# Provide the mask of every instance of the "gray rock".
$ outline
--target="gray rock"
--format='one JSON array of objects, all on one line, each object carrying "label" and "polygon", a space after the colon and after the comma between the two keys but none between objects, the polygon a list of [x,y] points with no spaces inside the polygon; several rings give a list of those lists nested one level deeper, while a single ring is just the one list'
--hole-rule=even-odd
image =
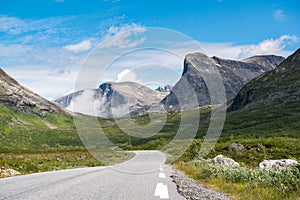
[{"label": "gray rock", "polygon": [[28,114],[32,114],[40,116],[44,116],[48,113],[56,113],[72,114],[65,110],[58,105],[47,100],[43,98],[37,94],[22,86],[15,80],[7,74],[0,68],[0,104],[4,104],[14,108],[15,109]]},{"label": "gray rock", "polygon": [[222,155],[217,155],[219,156],[214,157],[212,160],[213,163],[229,167],[238,167],[240,166],[238,162],[237,164],[237,162],[230,158],[228,158]]},{"label": "gray rock", "polygon": [[245,151],[248,149],[246,149],[244,145],[243,147],[243,145],[236,142],[234,142],[228,146],[229,151],[231,149],[232,150],[241,151]]},{"label": "gray rock", "polygon": [[259,164],[259,168],[269,170],[271,169],[284,170],[291,168],[291,166],[298,164],[299,163],[295,160],[289,159],[282,159],[280,160],[265,160]]},{"label": "gray rock", "polygon": [[284,61],[284,57],[272,55],[258,55],[260,56],[255,56],[251,57],[241,60],[242,62],[251,63],[258,65],[260,65],[269,68],[270,65],[273,68],[275,68]]}]

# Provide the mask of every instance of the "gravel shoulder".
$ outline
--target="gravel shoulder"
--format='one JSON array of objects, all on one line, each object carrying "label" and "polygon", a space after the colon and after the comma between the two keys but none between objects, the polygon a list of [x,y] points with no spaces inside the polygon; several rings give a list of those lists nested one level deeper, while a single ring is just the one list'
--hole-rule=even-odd
[{"label": "gravel shoulder", "polygon": [[178,193],[184,197],[189,200],[231,200],[227,196],[221,193],[205,188],[203,185],[199,184],[194,180],[188,177],[183,173],[176,169],[174,169],[174,174],[170,176],[172,177],[174,183],[176,184]]}]

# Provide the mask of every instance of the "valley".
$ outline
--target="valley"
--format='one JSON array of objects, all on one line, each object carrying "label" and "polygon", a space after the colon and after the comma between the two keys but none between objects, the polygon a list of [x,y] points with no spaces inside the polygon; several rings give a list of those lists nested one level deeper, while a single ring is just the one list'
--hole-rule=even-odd
[{"label": "valley", "polygon": [[[26,91],[26,98],[28,102],[32,102],[30,91],[23,87],[2,71],[2,81],[11,86],[10,81],[17,89],[8,94],[7,87],[2,87],[0,98],[0,122],[1,128],[0,139],[0,166],[17,170],[22,174],[82,167],[90,167],[115,164],[133,158],[132,150],[159,150],[168,155],[167,162],[184,172],[191,177],[210,187],[225,192],[232,198],[236,195],[240,198],[244,198],[247,183],[225,180],[223,176],[204,175],[200,177],[195,175],[206,169],[206,164],[198,164],[200,148],[205,138],[211,118],[211,113],[220,106],[203,105],[195,109],[182,111],[175,109],[169,110],[163,127],[158,133],[150,137],[144,137],[129,136],[125,129],[121,129],[115,119],[90,116],[65,110],[57,104],[49,102],[34,94],[34,103],[23,102],[22,90]],[[267,72],[251,80],[245,82],[242,88],[233,99],[226,102],[219,102],[227,105],[227,115],[222,133],[214,149],[203,158],[209,159],[221,154],[231,158],[238,162],[246,170],[255,170],[263,160],[270,160],[288,158],[299,160],[300,156],[300,139],[299,130],[300,126],[299,83],[299,49],[276,68],[270,67]],[[92,119],[96,119],[102,128],[105,135],[120,151],[98,149],[96,158],[89,152],[83,144],[81,139],[82,135],[78,135],[73,117],[75,116],[84,119],[86,130],[85,135],[94,134]],[[264,185],[263,191],[258,191],[259,186],[251,186],[251,195],[249,199],[258,197],[256,193],[264,195],[266,199],[273,195],[278,199],[284,198],[289,199],[295,199],[299,192],[297,181],[295,186],[284,188],[279,193],[275,186]],[[199,115],[198,131],[187,150],[178,157],[178,152],[182,151],[181,145],[185,145],[188,139],[176,139],[182,117],[185,116],[187,125],[193,124],[194,115]],[[160,112],[156,111],[152,113],[144,109],[143,111],[131,116],[135,124],[141,127],[146,127],[152,120],[160,118]],[[101,95],[113,94],[110,85],[101,85],[99,91],[95,90]],[[233,151],[228,148],[232,143],[238,143],[248,148],[244,151]],[[161,94],[157,91],[151,91],[154,96],[158,93],[163,102],[170,98],[166,93]],[[63,97],[62,102],[70,102],[75,96]],[[173,87],[177,92],[180,87],[180,82]],[[300,176],[298,167],[293,176]],[[150,90],[145,88],[142,92],[149,94]],[[169,148],[165,147],[171,142],[175,144]],[[134,100],[132,105],[136,106],[138,100]],[[230,94],[228,85],[225,94]],[[238,188],[232,191],[226,187]],[[129,118],[121,118],[126,123]],[[14,100],[9,100],[12,95]],[[195,84],[198,82],[189,80]],[[222,169],[227,174],[226,169]]]}]

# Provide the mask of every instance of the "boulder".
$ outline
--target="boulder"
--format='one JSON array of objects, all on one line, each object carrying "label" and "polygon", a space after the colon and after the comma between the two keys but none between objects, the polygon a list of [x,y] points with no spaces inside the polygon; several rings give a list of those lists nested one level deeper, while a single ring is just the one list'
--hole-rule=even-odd
[{"label": "boulder", "polygon": [[212,160],[213,163],[225,166],[232,167],[238,167],[240,166],[239,163],[238,163],[232,159],[230,158],[228,158],[222,155],[217,155],[219,156],[214,157]]},{"label": "boulder", "polygon": [[0,177],[9,177],[13,176],[20,175],[20,172],[19,172],[15,170],[10,168],[0,167]]},{"label": "boulder", "polygon": [[246,150],[245,146],[236,142],[234,142],[228,146],[229,151],[231,148],[231,150],[242,151],[246,151]]},{"label": "boulder", "polygon": [[282,159],[280,160],[265,160],[259,164],[259,168],[262,169],[271,170],[269,169],[274,169],[283,170],[291,168],[292,165],[295,165],[299,163],[295,160],[289,159]]}]

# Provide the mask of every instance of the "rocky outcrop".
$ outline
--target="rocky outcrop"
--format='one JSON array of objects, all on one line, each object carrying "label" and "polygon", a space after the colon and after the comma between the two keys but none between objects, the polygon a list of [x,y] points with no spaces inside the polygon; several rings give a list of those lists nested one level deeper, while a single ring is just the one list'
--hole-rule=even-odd
[{"label": "rocky outcrop", "polygon": [[283,170],[290,169],[293,165],[297,165],[299,163],[295,160],[289,159],[283,159],[279,160],[265,160],[259,164],[259,168],[261,169],[270,170],[270,169]]},{"label": "rocky outcrop", "polygon": [[4,104],[14,108],[24,113],[37,115],[44,116],[48,113],[69,113],[56,104],[49,101],[41,97],[37,94],[22,86],[15,80],[7,74],[0,68],[0,104]]},{"label": "rocky outcrop", "polygon": [[[55,100],[59,104],[68,109],[78,112],[86,114],[109,118],[116,117],[120,117],[133,113],[137,110],[145,110],[150,109],[151,105],[159,103],[168,93],[156,91],[141,85],[137,83],[129,82],[124,82],[116,83],[111,82],[107,83],[104,83],[99,86],[99,88],[90,90],[82,90],[65,96]],[[92,109],[87,109],[88,106]]]},{"label": "rocky outcrop", "polygon": [[217,155],[219,156],[214,157],[212,160],[213,163],[229,167],[240,167],[239,163],[238,163],[232,159],[230,158],[228,158],[222,155]]},{"label": "rocky outcrop", "polygon": [[[272,69],[280,63],[285,58],[277,56],[260,56],[254,57],[240,61],[231,60],[214,57],[211,58],[201,53],[194,53],[186,56],[184,63],[184,70],[181,78],[172,89],[170,94],[163,99],[162,102],[167,110],[187,110],[206,105],[223,103],[227,100],[233,99],[242,87],[251,80],[263,73]],[[219,93],[218,89],[215,82],[216,71],[218,71],[224,84],[226,96],[225,100],[221,98],[212,102],[207,84],[211,85],[216,91],[213,92]],[[196,95],[197,101],[196,105],[193,98],[190,96]],[[207,83],[207,80],[211,82]]]}]

